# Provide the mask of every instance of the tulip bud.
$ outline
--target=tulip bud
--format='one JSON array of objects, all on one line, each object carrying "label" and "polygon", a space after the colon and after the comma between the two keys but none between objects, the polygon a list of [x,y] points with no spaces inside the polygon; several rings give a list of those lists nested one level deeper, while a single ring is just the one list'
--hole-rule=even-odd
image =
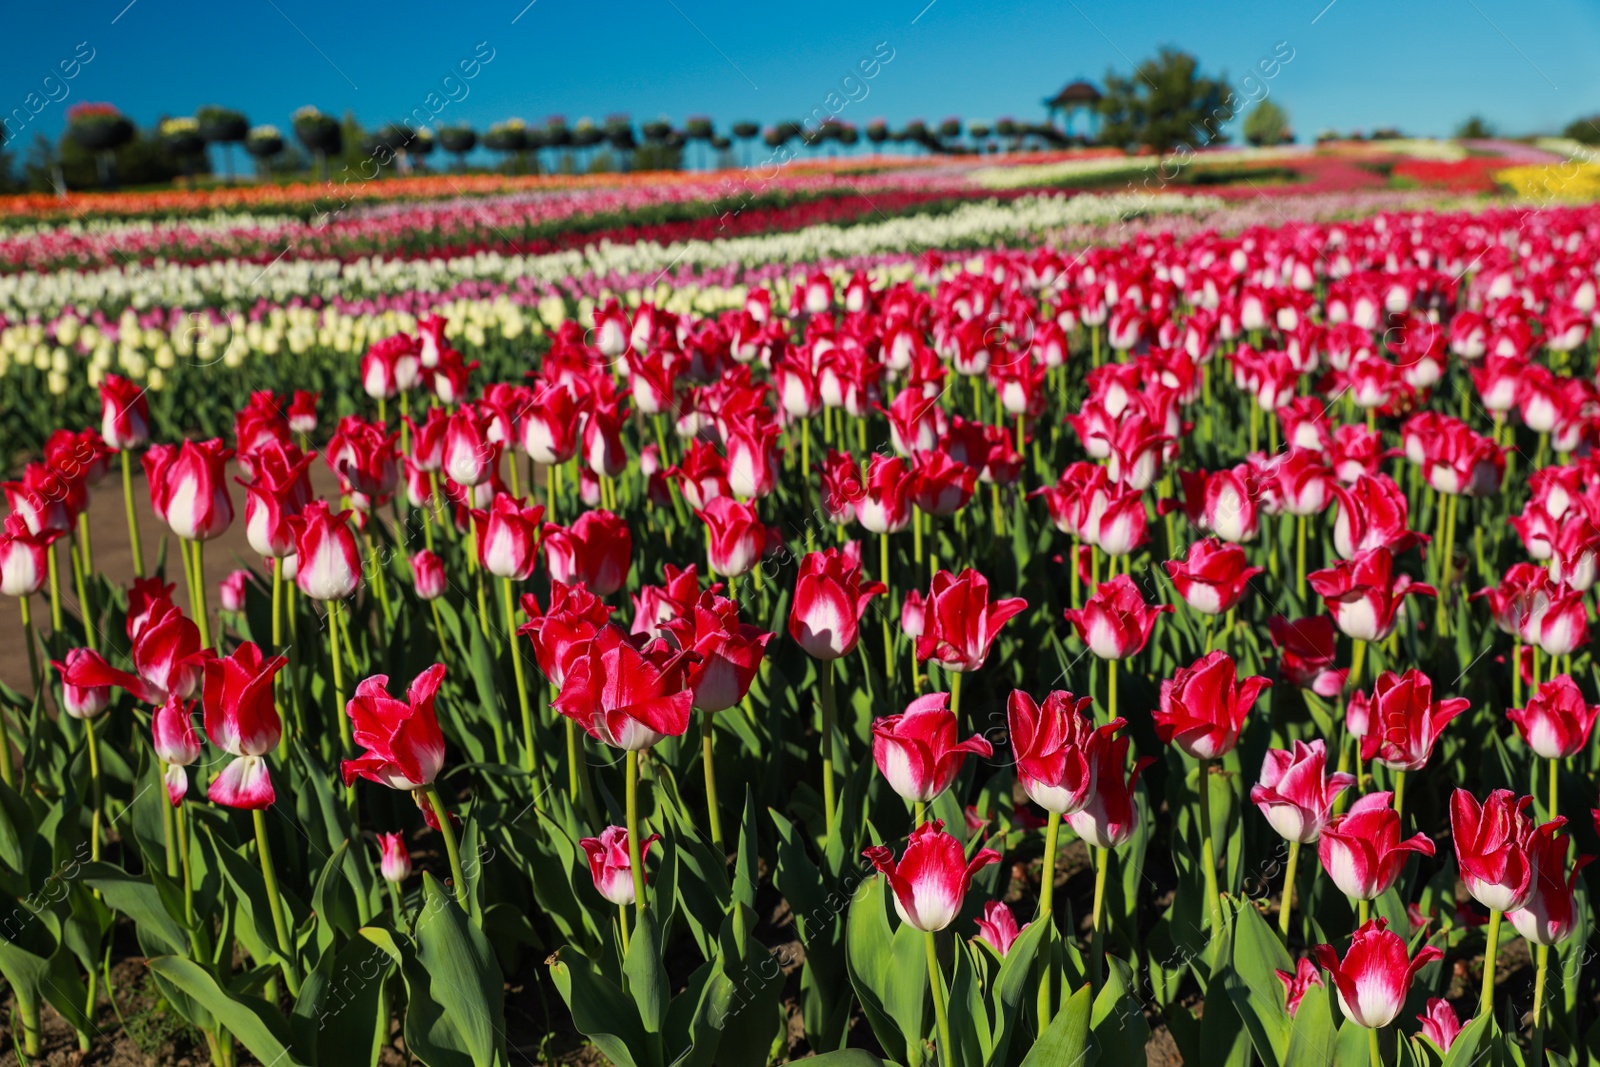
[{"label": "tulip bud", "polygon": [[380,870],[382,877],[388,882],[397,885],[407,880],[412,872],[412,862],[402,833],[381,833],[377,835],[381,851]]},{"label": "tulip bud", "polygon": [[247,589],[252,578],[251,571],[238,569],[229,573],[219,584],[219,592],[221,607],[229,612],[241,612],[245,609],[247,597]]},{"label": "tulip bud", "polygon": [[[609,826],[596,838],[584,838],[579,841],[587,857],[591,874],[596,890],[610,903],[620,906],[632,906],[635,902],[635,890],[630,859],[627,828],[619,826]],[[640,842],[640,862],[645,862],[651,844],[661,839],[659,834],[651,834]]]},{"label": "tulip bud", "polygon": [[74,648],[66,654],[65,663],[52,661],[54,665],[63,676],[62,697],[62,709],[72,718],[82,720],[95,718],[102,714],[110,704],[110,685],[75,685],[67,680],[69,669],[87,658],[99,659],[97,654],[86,648]]},{"label": "tulip bud", "polygon": [[415,590],[419,598],[426,601],[436,599],[446,592],[447,582],[443,560],[434,552],[424,549],[413,556],[411,561]]}]

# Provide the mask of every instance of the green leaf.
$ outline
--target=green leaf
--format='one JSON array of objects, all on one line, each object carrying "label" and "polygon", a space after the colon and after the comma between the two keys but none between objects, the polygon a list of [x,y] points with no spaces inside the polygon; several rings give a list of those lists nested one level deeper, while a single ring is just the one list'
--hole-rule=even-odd
[{"label": "green leaf", "polygon": [[131,919],[137,928],[143,943],[159,946],[161,955],[187,955],[189,948],[188,936],[181,922],[169,912],[156,886],[108,863],[90,863],[83,867],[83,880],[90,888],[99,891],[109,907]]},{"label": "green leaf", "polygon": [[1284,1007],[1283,987],[1275,972],[1294,973],[1295,964],[1280,940],[1252,902],[1244,900],[1237,904],[1234,930],[1232,966],[1225,976],[1226,988],[1248,1033],[1262,1067],[1279,1067],[1287,1051],[1291,1019]]},{"label": "green leaf", "polygon": [[[1080,1064],[1087,1067],[1095,1061],[1088,1047],[1092,1002],[1089,988],[1087,983],[1070,996],[1023,1060],[1020,1067],[1073,1067]],[[1121,1067],[1113,1062],[1107,1067]]]},{"label": "green leaf", "polygon": [[408,987],[413,1000],[425,994],[442,1010],[444,1022],[455,1031],[475,1067],[505,1063],[503,1037],[505,1033],[503,979],[491,947],[481,930],[471,925],[455,900],[431,874],[424,874],[423,908],[416,924],[415,939],[418,965],[428,978],[427,990],[417,988],[408,974]]},{"label": "green leaf", "polygon": [[990,1058],[991,1062],[1006,1063],[1010,1044],[1018,1029],[1018,1012],[1027,999],[1035,995],[1037,990],[1037,979],[1033,979],[1034,963],[1041,944],[1052,931],[1051,923],[1034,920],[1024,928],[1001,963],[994,985],[994,1047]]},{"label": "green leaf", "polygon": [[891,964],[885,977],[884,1006],[896,1025],[909,1060],[911,1048],[917,1047],[931,1028],[930,991],[924,932],[902,922],[893,936]]},{"label": "green leaf", "polygon": [[886,880],[875,875],[866,881],[850,901],[846,919],[846,960],[849,977],[870,1027],[886,1050],[904,1046],[897,1021],[888,1011],[885,1004],[887,976],[894,959],[894,934],[885,915]]},{"label": "green leaf", "polygon": [[869,1052],[857,1049],[832,1052],[809,1058],[805,1061],[807,1067],[886,1067],[885,1062]]},{"label": "green leaf", "polygon": [[758,861],[758,836],[754,795],[747,784],[732,892],[734,901],[751,909],[755,909],[759,866]]},{"label": "green leaf", "polygon": [[1473,1067],[1494,1056],[1501,1043],[1501,1034],[1492,1013],[1481,1014],[1461,1030],[1443,1061],[1443,1067]]},{"label": "green leaf", "polygon": [[1307,990],[1294,1014],[1285,1053],[1282,1062],[1285,1067],[1325,1067],[1333,1061],[1336,1045],[1336,1028],[1333,1015],[1332,992],[1324,985],[1316,985]]},{"label": "green leaf", "polygon": [[255,997],[239,996],[225,990],[209,970],[190,960],[173,955],[148,960],[148,967],[205,1007],[220,1025],[227,1029],[262,1063],[280,1064],[284,1067],[308,1067],[308,1061],[296,1055],[289,1027],[283,1016],[265,1001]]},{"label": "green leaf", "polygon": [[624,964],[628,988],[638,1006],[639,1016],[647,1032],[652,1035],[660,1035],[670,999],[670,990],[663,960],[659,929],[651,909],[647,907],[639,911]]},{"label": "green leaf", "polygon": [[[634,1000],[595,970],[586,956],[576,950],[564,949],[550,959],[551,974],[573,1017],[573,1025],[593,1043],[617,1067],[643,1067],[633,1052],[650,1046]],[[574,960],[570,965],[564,957]]]},{"label": "green leaf", "polygon": [[1106,956],[1108,966],[1105,983],[1094,1001],[1091,1017],[1091,1030],[1094,1035],[1099,1057],[1108,1064],[1126,1065],[1144,1064],[1146,1059],[1145,1047],[1150,1035],[1150,1029],[1144,1015],[1142,1002],[1134,992],[1132,969],[1127,963],[1113,956]]}]

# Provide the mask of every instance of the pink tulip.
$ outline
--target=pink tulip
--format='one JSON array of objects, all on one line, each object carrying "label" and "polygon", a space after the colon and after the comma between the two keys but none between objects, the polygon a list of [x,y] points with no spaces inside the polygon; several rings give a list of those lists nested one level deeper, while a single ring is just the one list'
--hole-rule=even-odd
[{"label": "pink tulip", "polygon": [[948,709],[949,694],[935,693],[916,698],[902,713],[875,720],[872,724],[873,758],[890,787],[907,802],[928,803],[950,787],[968,754],[986,757],[992,755],[992,745],[979,734],[959,742],[957,717]]},{"label": "pink tulip", "polygon": [[993,849],[980,849],[969,862],[959,841],[943,831],[943,821],[934,820],[913,830],[903,854],[897,863],[891,849],[885,845],[872,846],[863,853],[888,880],[897,912],[902,920],[921,932],[943,930],[957,917],[975,872],[1001,858]]}]

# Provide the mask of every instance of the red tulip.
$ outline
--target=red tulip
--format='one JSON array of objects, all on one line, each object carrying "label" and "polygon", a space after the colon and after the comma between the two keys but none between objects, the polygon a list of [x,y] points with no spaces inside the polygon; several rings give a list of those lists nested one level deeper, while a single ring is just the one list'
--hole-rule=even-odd
[{"label": "red tulip", "polygon": [[821,503],[824,516],[831,522],[843,524],[855,521],[856,505],[863,493],[859,469],[853,458],[848,454],[829,449],[824,459],[821,471]]},{"label": "red tulip", "polygon": [[406,881],[412,873],[412,862],[402,833],[381,833],[377,835],[380,847],[380,874],[388,882],[397,885]]},{"label": "red tulip", "polygon": [[447,580],[443,560],[434,552],[425,549],[412,556],[411,565],[415,590],[420,600],[429,601],[436,599],[443,595],[447,587]]},{"label": "red tulip", "polygon": [[900,391],[884,411],[889,421],[891,442],[894,449],[900,456],[913,456],[934,449],[941,434],[940,420],[943,415],[936,396],[927,396],[918,390],[907,388]]},{"label": "red tulip", "polygon": [[948,670],[967,672],[981,667],[1005,622],[1027,608],[1027,602],[1020,598],[1007,598],[990,603],[988,580],[976,571],[967,567],[958,577],[942,570],[935,574],[924,608],[924,627],[917,644],[918,660],[934,660]]},{"label": "red tulip", "polygon": [[446,426],[442,456],[442,466],[449,479],[459,485],[469,487],[477,486],[488,480],[498,465],[500,446],[490,441],[488,420],[470,406],[461,406],[452,413]]},{"label": "red tulip", "polygon": [[739,501],[729,496],[717,496],[696,513],[710,532],[709,562],[713,570],[733,579],[749,572],[759,563],[765,546],[766,530],[753,503]]},{"label": "red tulip", "polygon": [[766,496],[774,490],[781,467],[781,459],[776,443],[782,431],[779,426],[764,424],[747,418],[731,422],[726,428],[725,435],[727,476],[732,493],[744,499]]},{"label": "red tulip", "polygon": [[12,513],[24,520],[29,531],[35,535],[67,533],[72,529],[74,518],[67,501],[70,488],[63,476],[40,463],[32,463],[25,466],[22,480],[0,483]]},{"label": "red tulip", "polygon": [[1498,586],[1481,589],[1472,594],[1472,598],[1483,598],[1488,601],[1491,617],[1503,633],[1520,635],[1527,620],[1533,615],[1535,602],[1546,604],[1557,592],[1546,568],[1525,562],[1512,565],[1502,576]]},{"label": "red tulip", "polygon": [[1333,697],[1342,691],[1348,671],[1332,669],[1336,654],[1336,630],[1332,619],[1327,614],[1292,620],[1279,615],[1269,618],[1268,627],[1272,642],[1279,652],[1278,672],[1293,685],[1310,689],[1322,697]]},{"label": "red tulip", "polygon": [[219,598],[222,609],[234,612],[244,611],[247,598],[247,590],[252,578],[251,572],[243,569],[231,571],[219,584]]},{"label": "red tulip", "polygon": [[315,454],[302,455],[294,445],[273,445],[256,454],[254,465],[255,475],[253,482],[240,482],[246,491],[245,510],[245,535],[252,549],[261,556],[275,559],[294,554],[296,550],[291,520],[299,515],[311,498],[308,471]]},{"label": "red tulip", "polygon": [[1340,1006],[1346,1018],[1360,1027],[1378,1029],[1386,1026],[1398,1016],[1418,970],[1443,956],[1442,950],[1432,946],[1421,947],[1414,958],[1409,957],[1405,939],[1387,929],[1387,920],[1379,917],[1364,924],[1352,936],[1352,943],[1342,962],[1332,945],[1317,945],[1313,950],[1319,964],[1328,971],[1336,989]]},{"label": "red tulip", "polygon": [[1252,787],[1250,797],[1278,834],[1287,840],[1304,844],[1316,842],[1332,814],[1333,803],[1340,793],[1356,783],[1355,775],[1343,772],[1326,773],[1327,758],[1323,740],[1317,739],[1309,743],[1296,740],[1290,750],[1268,750],[1257,785]]},{"label": "red tulip", "polygon": [[[631,906],[635,901],[635,886],[632,874],[627,828],[620,826],[608,826],[598,838],[582,838],[579,843],[586,855],[595,888],[608,902],[620,906]],[[659,834],[651,834],[640,842],[640,863],[646,859],[651,844],[661,839]]]},{"label": "red tulip", "polygon": [[1535,826],[1525,810],[1532,804],[1532,797],[1517,798],[1511,790],[1501,789],[1491,792],[1481,806],[1468,790],[1457,788],[1451,796],[1450,811],[1453,840],[1463,884],[1474,899],[1492,911],[1512,912],[1527,905],[1537,888],[1532,853]]},{"label": "red tulip", "polygon": [[822,404],[816,374],[809,358],[805,354],[792,352],[773,362],[772,370],[772,382],[783,410],[791,419],[801,419],[814,417],[821,412]]},{"label": "red tulip", "polygon": [[1375,900],[1393,885],[1412,851],[1431,857],[1435,852],[1433,842],[1422,833],[1401,841],[1399,815],[1391,806],[1392,792],[1377,792],[1365,795],[1355,802],[1348,813],[1335,817],[1324,826],[1318,841],[1318,856],[1325,871],[1343,893],[1358,900]]},{"label": "red tulip", "polygon": [[969,863],[959,840],[943,832],[943,821],[934,820],[914,829],[898,864],[889,846],[879,845],[866,849],[863,853],[888,880],[900,919],[919,931],[936,931],[944,929],[957,917],[974,873],[1001,858],[993,849],[978,850]]},{"label": "red tulip", "polygon": [[694,652],[701,658],[689,668],[689,684],[694,694],[693,706],[704,712],[720,712],[733,707],[744,697],[760,665],[766,645],[773,635],[757,627],[741,622],[735,602],[707,590],[683,615],[664,624],[662,629],[679,648]]},{"label": "red tulip", "polygon": [[1275,974],[1285,986],[1286,1011],[1292,1018],[1296,1013],[1302,999],[1312,986],[1321,986],[1321,982],[1318,969],[1311,959],[1302,956],[1297,962],[1295,972],[1291,973],[1275,969]]},{"label": "red tulip", "polygon": [[705,510],[712,500],[731,494],[722,455],[713,445],[697,439],[689,447],[682,461],[667,472],[676,481],[685,500],[696,510]]},{"label": "red tulip", "polygon": [[1148,757],[1133,761],[1131,771],[1127,770],[1130,742],[1126,736],[1118,736],[1098,748],[1094,776],[1095,785],[1087,803],[1081,809],[1065,817],[1075,833],[1087,843],[1103,849],[1116,849],[1130,840],[1139,827],[1140,817],[1135,790],[1139,776],[1144,768],[1154,761]]},{"label": "red tulip", "polygon": [[1172,744],[1194,758],[1201,760],[1217,759],[1233,749],[1244,721],[1261,691],[1272,684],[1268,679],[1257,677],[1238,679],[1236,664],[1230,656],[1219,650],[1212,652],[1188,667],[1178,668],[1172,679],[1162,682],[1160,694],[1160,708],[1152,713],[1157,735],[1164,744]]},{"label": "red tulip", "polygon": [[577,400],[569,386],[557,383],[536,386],[533,399],[522,413],[520,443],[524,452],[537,463],[548,466],[564,463],[576,455],[579,445],[579,412]]},{"label": "red tulip", "polygon": [[1394,770],[1417,770],[1426,765],[1434,746],[1446,723],[1469,708],[1471,702],[1464,698],[1433,700],[1431,679],[1417,670],[1411,669],[1400,675],[1385,670],[1376,680],[1368,707],[1370,723],[1362,738],[1361,753],[1363,761],[1375,759]]},{"label": "red tulip", "polygon": [[[75,685],[71,680],[72,668],[86,660],[100,660],[99,654],[87,648],[73,648],[66,653],[65,662],[51,661],[62,676],[62,697],[61,708],[69,717],[80,720],[96,718],[104,712],[110,704],[110,684]],[[26,638],[32,640],[31,634]]]},{"label": "red tulip", "polygon": [[1434,1044],[1441,1054],[1446,1054],[1463,1027],[1454,1008],[1444,998],[1434,997],[1427,1000],[1425,1013],[1416,1017],[1421,1023],[1420,1035]]},{"label": "red tulip", "polygon": [[932,451],[918,454],[915,458],[910,493],[912,501],[918,509],[931,515],[946,516],[954,514],[969,502],[976,487],[978,472],[971,467],[954,461],[944,452]]},{"label": "red tulip", "polygon": [[664,584],[659,586],[645,585],[633,596],[634,617],[630,632],[654,638],[665,635],[664,625],[691,614],[701,595],[698,573],[694,565],[681,569],[669,563],[664,566]]},{"label": "red tulip", "polygon": [[166,520],[166,488],[165,473],[175,460],[179,452],[178,446],[163,444],[157,444],[149,447],[141,458],[141,464],[145,472],[147,487],[153,512],[164,524]]},{"label": "red tulip", "polygon": [[1262,568],[1249,566],[1246,552],[1237,544],[1223,544],[1212,537],[1191,543],[1185,561],[1166,561],[1164,565],[1180,595],[1191,608],[1204,614],[1216,615],[1234,608],[1248,589],[1248,583],[1253,576],[1262,572]]},{"label": "red tulip", "polygon": [[856,505],[856,516],[861,526],[870,532],[882,534],[897,532],[906,528],[910,523],[912,515],[910,494],[913,474],[903,458],[874,453],[870,460],[862,494]]},{"label": "red tulip", "polygon": [[1179,477],[1183,490],[1183,507],[1191,523],[1203,530],[1209,530],[1225,541],[1240,543],[1254,540],[1258,533],[1259,515],[1258,494],[1247,476],[1247,469],[1242,466],[1236,469],[1207,472],[1179,471]]},{"label": "red tulip", "polygon": [[1345,559],[1354,559],[1371,550],[1382,547],[1396,554],[1425,538],[1407,529],[1407,506],[1404,494],[1390,477],[1363,475],[1349,488],[1336,484],[1331,491],[1339,505],[1334,524],[1334,543],[1336,551]]},{"label": "red tulip", "polygon": [[625,520],[608,511],[596,510],[583,513],[569,528],[545,523],[542,544],[547,568],[552,578],[565,584],[582,583],[599,597],[609,596],[624,585],[632,562],[632,536]]},{"label": "red tulip", "polygon": [[1524,741],[1535,754],[1544,759],[1563,759],[1575,755],[1586,747],[1590,733],[1600,712],[1600,705],[1586,705],[1580,690],[1568,675],[1563,674],[1542,683],[1524,708],[1508,709],[1507,715],[1515,724]]},{"label": "red tulip", "polygon": [[1081,610],[1067,609],[1064,615],[1093,653],[1103,659],[1124,659],[1141,651],[1147,643],[1159,614],[1174,611],[1171,605],[1147,606],[1130,577],[1118,575],[1100,584]]},{"label": "red tulip", "polygon": [[1576,917],[1574,896],[1577,880],[1582,870],[1594,857],[1578,855],[1568,870],[1569,841],[1563,830],[1566,820],[1560,817],[1538,827],[1534,832],[1530,847],[1530,858],[1534,873],[1532,894],[1522,908],[1510,912],[1507,916],[1520,934],[1536,945],[1549,946],[1566,940],[1572,933]]},{"label": "red tulip", "polygon": [[98,430],[87,428],[75,433],[66,429],[57,429],[47,439],[44,446],[45,463],[51,469],[60,473],[66,480],[79,482],[86,489],[99,485],[109,471],[113,451],[107,447]]},{"label": "red tulip", "polygon": [[226,462],[234,453],[224,447],[219,438],[202,442],[184,441],[177,455],[163,471],[162,510],[165,520],[176,535],[185,539],[204,541],[220,536],[232,522],[235,513],[226,486]]},{"label": "red tulip", "polygon": [[345,707],[352,723],[353,741],[367,751],[355,759],[342,761],[341,772],[347,788],[360,776],[394,789],[413,791],[430,787],[442,769],[445,757],[445,742],[435,714],[434,700],[445,673],[444,664],[434,664],[417,676],[409,686],[405,701],[390,696],[386,689],[389,680],[386,675],[374,675],[361,681]]},{"label": "red tulip", "polygon": [[1153,485],[1161,473],[1161,463],[1164,451],[1173,439],[1162,432],[1162,428],[1141,412],[1132,410],[1124,413],[1107,440],[1110,452],[1107,473],[1111,481],[1128,489],[1142,491]]},{"label": "red tulip", "polygon": [[124,451],[138,447],[148,442],[150,434],[148,402],[143,388],[126,379],[113,374],[106,374],[100,388],[102,408],[101,435],[108,447],[116,451]]},{"label": "red tulip", "polygon": [[1432,587],[1393,573],[1393,557],[1389,549],[1379,546],[1349,561],[1339,561],[1329,568],[1311,573],[1306,577],[1312,589],[1322,597],[1339,629],[1354,640],[1374,641],[1386,638],[1393,631],[1403,599],[1410,594],[1437,595]]},{"label": "red tulip", "polygon": [[315,501],[300,515],[290,520],[296,541],[297,570],[295,580],[300,591],[313,599],[324,601],[343,599],[351,595],[359,585],[362,565],[354,535],[348,524],[349,512],[333,512],[324,501]]},{"label": "red tulip", "polygon": [[399,470],[395,448],[398,435],[389,432],[386,428],[366,421],[357,416],[350,416],[341,420],[328,444],[325,461],[338,477],[342,491],[349,497],[351,505],[361,512],[369,512],[387,502],[392,496],[399,481]]},{"label": "red tulip", "polygon": [[192,719],[193,703],[185,701],[176,694],[172,694],[157,706],[152,719],[153,748],[157,757],[165,766],[163,777],[170,803],[175,807],[180,804],[187,792],[188,784],[187,766],[198,760],[203,750]]},{"label": "red tulip", "polygon": [[1031,923],[1018,927],[1014,913],[1008,905],[1001,901],[991,901],[985,904],[982,917],[975,920],[979,933],[978,937],[993,949],[1000,958],[1005,958],[1016,939]]},{"label": "red tulip", "polygon": [[1536,593],[1531,600],[1530,613],[1524,621],[1521,634],[1525,642],[1538,645],[1549,656],[1566,655],[1587,644],[1589,639],[1587,610],[1583,594],[1577,590],[1556,587],[1558,591],[1553,591],[1547,596]]},{"label": "red tulip", "polygon": [[979,734],[959,742],[957,717],[949,709],[949,694],[935,693],[916,698],[902,713],[874,720],[872,724],[873,758],[890,787],[907,802],[928,803],[950,787],[969,753],[985,757],[992,755],[992,745]]},{"label": "red tulip", "polygon": [[524,507],[519,500],[506,493],[498,493],[490,510],[473,510],[472,515],[475,529],[478,562],[488,574],[520,582],[527,579],[533,572],[537,560],[538,538],[544,508],[539,505]]},{"label": "red tulip", "polygon": [[14,597],[28,596],[40,590],[47,579],[49,546],[62,535],[56,531],[41,535],[32,533],[21,515],[5,515],[3,528],[0,532],[0,593]]},{"label": "red tulip", "polygon": [[1452,495],[1484,496],[1498,492],[1505,473],[1505,455],[1492,439],[1479,435],[1458,420],[1450,419],[1424,442],[1423,474],[1430,486],[1437,492]]},{"label": "red tulip", "polygon": [[282,656],[266,658],[254,643],[244,642],[228,657],[214,657],[205,662],[202,701],[204,729],[212,744],[235,757],[216,777],[208,789],[209,800],[225,806],[250,810],[265,809],[275,802],[275,793],[264,757],[279,745],[282,728],[273,698],[273,677],[288,661]]},{"label": "red tulip", "polygon": [[1076,699],[1068,692],[1052,691],[1040,706],[1023,690],[1013,690],[1008,701],[1008,731],[1014,751],[1017,776],[1029,798],[1048,811],[1067,816],[1081,810],[1094,798],[1102,750],[1108,748],[1125,720],[1119,718],[1097,728],[1086,713],[1092,701],[1087,697]]},{"label": "red tulip", "polygon": [[600,743],[627,751],[650,748],[666,736],[682,736],[688,726],[694,699],[687,674],[699,656],[688,650],[674,651],[665,640],[648,641],[629,635],[613,624],[607,624],[577,650],[565,667],[561,690],[550,706],[578,723]]},{"label": "red tulip", "polygon": [[1326,465],[1320,452],[1302,448],[1292,448],[1272,467],[1278,497],[1282,502],[1284,511],[1297,516],[1308,516],[1318,514],[1324,510],[1336,486],[1331,469]]},{"label": "red tulip", "polygon": [[809,554],[802,559],[796,585],[789,623],[790,635],[814,658],[829,660],[839,658],[853,652],[859,638],[859,621],[869,601],[887,589],[880,581],[862,581],[859,542],[851,542],[843,549],[831,548]]},{"label": "red tulip", "polygon": [[302,390],[294,391],[290,406],[287,412],[288,425],[293,432],[308,436],[315,431],[317,423],[316,404],[320,394]]},{"label": "red tulip", "polygon": [[549,611],[542,611],[533,594],[524,594],[520,601],[529,621],[518,628],[518,633],[528,636],[541,670],[557,689],[563,688],[569,666],[585,652],[585,646],[609,620],[612,610],[582,584],[570,587],[558,580],[551,580]]}]

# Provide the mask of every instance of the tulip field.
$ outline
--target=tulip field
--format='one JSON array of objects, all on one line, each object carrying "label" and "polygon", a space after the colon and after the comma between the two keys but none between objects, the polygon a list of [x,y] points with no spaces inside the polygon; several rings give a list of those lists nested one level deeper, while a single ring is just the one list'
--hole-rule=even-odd
[{"label": "tulip field", "polygon": [[99,194],[81,218],[39,197],[0,208],[0,437],[7,508],[0,536],[0,1064],[756,1067],[810,1058],[823,1067],[1568,1067],[1600,1063],[1600,993],[1587,863],[1600,846],[1600,671],[1591,630],[1600,541],[1600,206],[1540,204],[1441,187],[1237,196],[1145,185],[1111,193],[1054,189],[1027,174],[856,162],[767,180],[675,174],[403,186],[340,208],[205,194]]}]

